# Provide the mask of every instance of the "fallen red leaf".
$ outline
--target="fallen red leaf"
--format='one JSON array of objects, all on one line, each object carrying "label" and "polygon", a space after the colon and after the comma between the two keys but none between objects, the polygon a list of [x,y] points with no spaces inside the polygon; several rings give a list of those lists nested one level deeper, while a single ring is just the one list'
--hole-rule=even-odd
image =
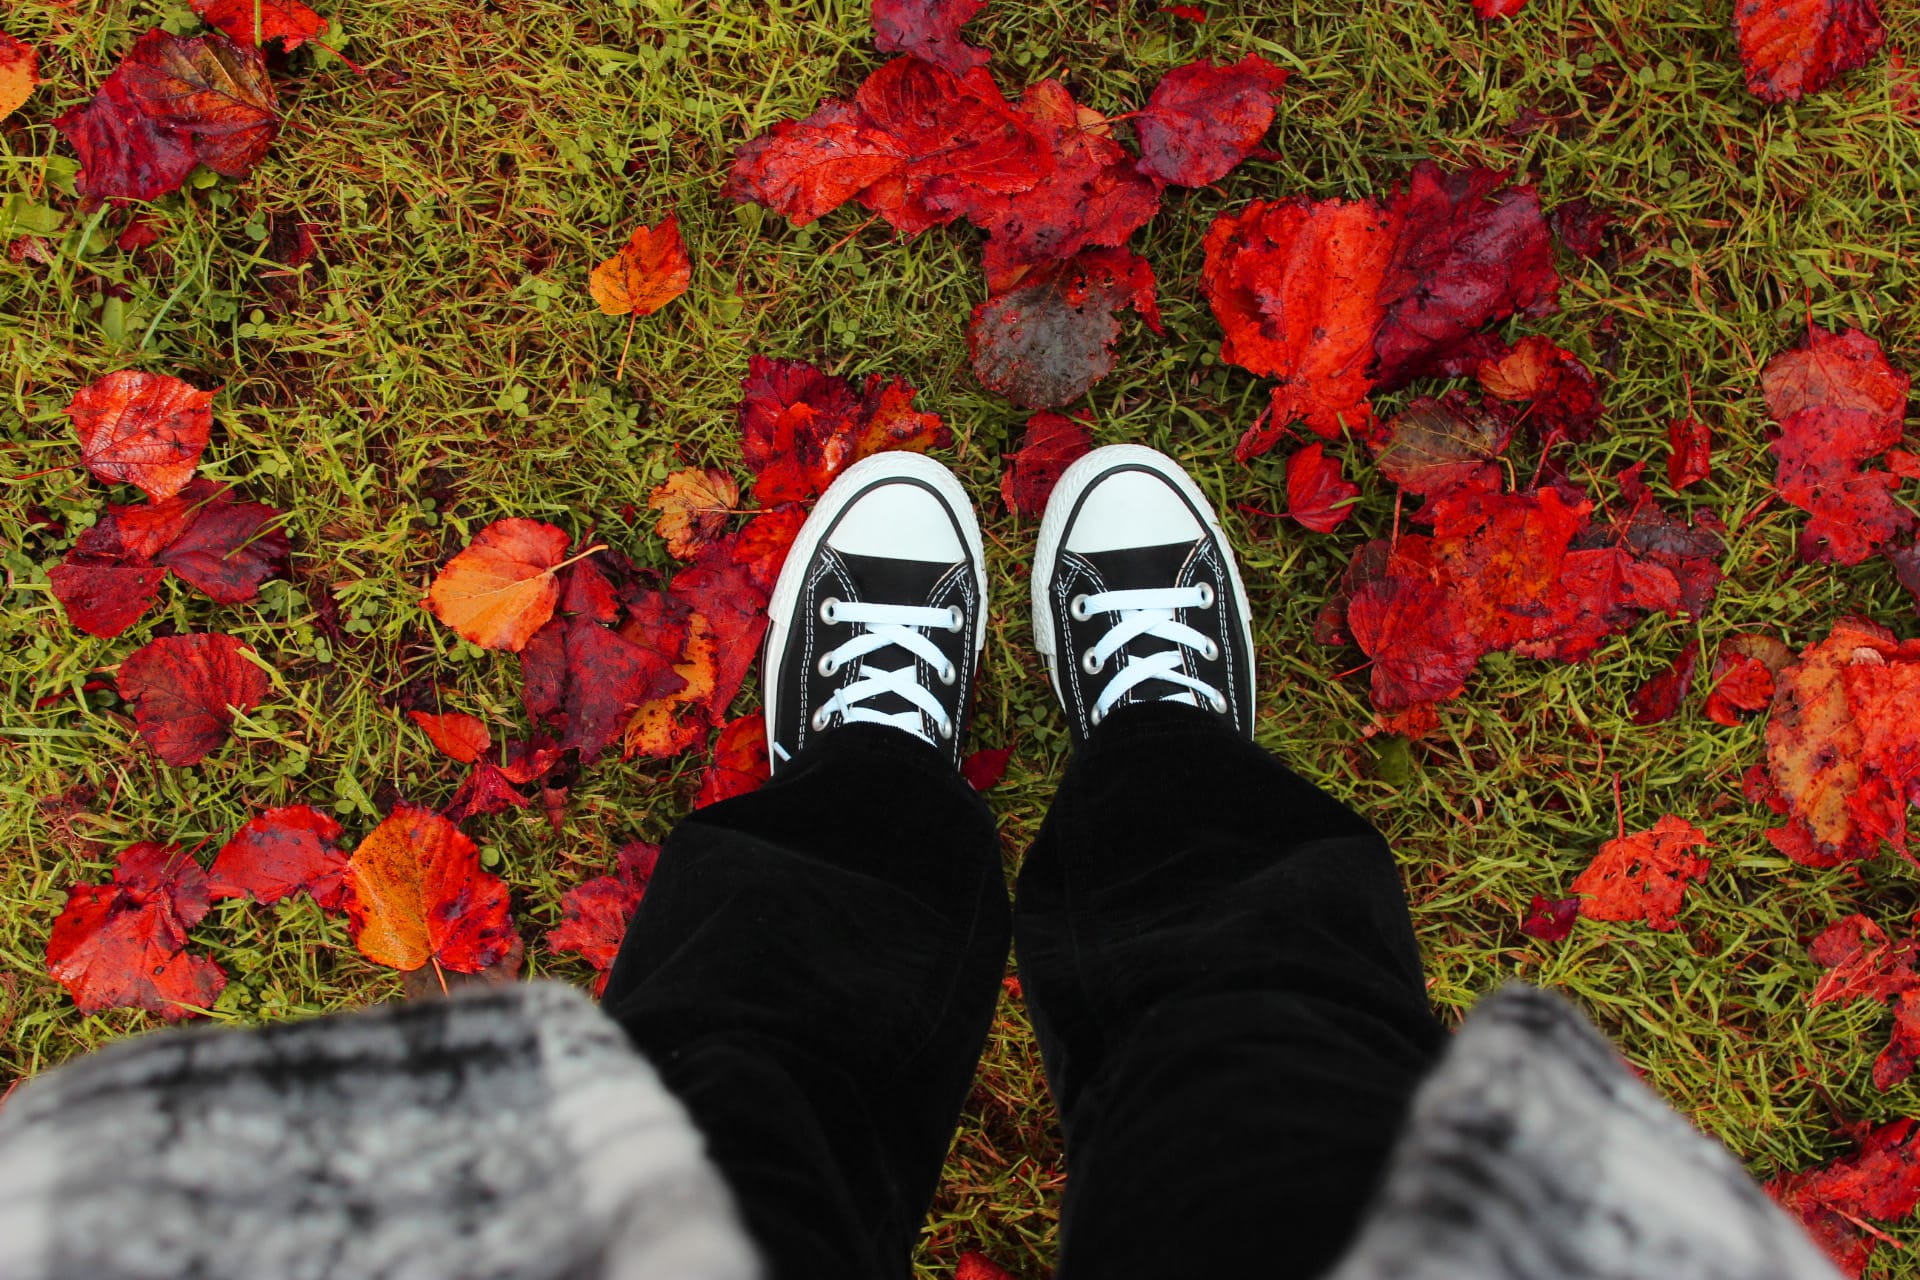
[{"label": "fallen red leaf", "polygon": [[1734,28],[1749,91],[1769,102],[1793,101],[1827,86],[1843,72],[1865,65],[1885,42],[1886,34],[1874,0],[1737,0],[1734,9]]},{"label": "fallen red leaf", "polygon": [[521,651],[525,703],[532,719],[552,721],[561,726],[560,749],[579,749],[582,763],[591,763],[624,731],[633,711],[645,704],[672,694],[686,684],[667,659],[586,616],[550,620]]},{"label": "fallen red leaf", "polygon": [[1150,176],[1178,185],[1199,187],[1221,180],[1259,145],[1275,114],[1274,96],[1291,74],[1252,53],[1237,63],[1219,67],[1202,60],[1172,69],[1159,80],[1134,124],[1141,148],[1140,170]]},{"label": "fallen red leaf", "polygon": [[969,754],[961,763],[961,771],[964,778],[975,791],[982,792],[992,789],[1003,779],[1012,751],[1011,747],[997,748],[981,748]]},{"label": "fallen red leaf", "polygon": [[757,590],[763,595],[770,595],[788,550],[806,518],[806,508],[797,502],[786,502],[763,510],[746,523],[734,538],[731,552],[734,563],[745,569]]},{"label": "fallen red leaf", "polygon": [[226,985],[225,972],[212,959],[186,954],[187,931],[202,920],[210,907],[207,874],[177,846],[143,841],[122,852],[110,884],[74,886],[49,935],[46,958],[49,973],[69,992],[81,1013],[121,1007],[144,1009],[174,1021],[210,1006]]},{"label": "fallen red leaf", "polygon": [[1669,452],[1666,466],[1669,484],[1677,490],[1711,477],[1711,433],[1707,424],[1691,417],[1673,419],[1668,430]]},{"label": "fallen red leaf", "polygon": [[1613,213],[1595,206],[1583,196],[1560,204],[1548,215],[1550,226],[1565,248],[1579,259],[1589,260],[1598,256],[1604,248],[1606,233],[1616,219]]},{"label": "fallen red leaf", "polygon": [[686,291],[691,279],[691,263],[674,216],[670,214],[655,227],[639,226],[616,253],[596,266],[589,276],[589,292],[604,314],[642,316],[653,314]]},{"label": "fallen red leaf", "polygon": [[1030,416],[1019,448],[1008,456],[1008,465],[1001,482],[1001,496],[1009,511],[1032,520],[1041,517],[1056,482],[1070,464],[1092,449],[1092,436],[1082,414],[1077,416],[1041,411]]},{"label": "fallen red leaf", "polygon": [[1175,17],[1201,24],[1205,24],[1208,20],[1207,14],[1197,6],[1183,5],[1175,5],[1161,6],[1159,12]]},{"label": "fallen red leaf", "polygon": [[272,904],[297,891],[306,891],[321,908],[336,909],[342,906],[347,855],[337,847],[343,829],[331,816],[304,804],[266,810],[239,828],[220,850],[209,871],[211,898],[220,899],[250,896],[264,904]]},{"label": "fallen red leaf", "polygon": [[1791,652],[1777,638],[1761,635],[1736,635],[1721,644],[1712,670],[1704,714],[1716,723],[1732,726],[1768,706],[1775,692],[1775,674],[1791,662]]},{"label": "fallen red leaf", "polygon": [[1472,0],[1476,14],[1483,20],[1488,21],[1512,17],[1525,7],[1527,0]]},{"label": "fallen red leaf", "polygon": [[755,790],[771,775],[764,714],[753,712],[732,721],[723,727],[716,740],[712,758],[703,776],[693,807],[699,808]]},{"label": "fallen red leaf", "polygon": [[516,937],[504,882],[481,869],[476,846],[448,820],[417,806],[401,804],[355,848],[345,871],[345,904],[352,936],[361,953],[376,963],[410,972],[432,961],[454,972],[474,973],[504,958]]},{"label": "fallen red leaf", "polygon": [[1859,1134],[1858,1150],[1812,1169],[1778,1176],[1764,1187],[1783,1208],[1796,1216],[1842,1272],[1858,1278],[1883,1235],[1867,1226],[1866,1218],[1894,1222],[1907,1218],[1920,1203],[1920,1144],[1915,1141],[1914,1120],[1903,1118]]},{"label": "fallen red leaf", "polygon": [[1363,584],[1353,592],[1344,617],[1353,640],[1371,659],[1370,677],[1372,704],[1380,711],[1403,710],[1418,703],[1444,701],[1459,694],[1483,651],[1456,599],[1428,578],[1411,574],[1390,576]]},{"label": "fallen red leaf", "polygon": [[901,173],[907,165],[906,148],[849,102],[829,100],[805,120],[778,122],[769,132],[737,149],[723,195],[740,202],[751,201],[784,214],[795,227],[808,225],[877,182]]},{"label": "fallen red leaf", "polygon": [[1549,943],[1561,941],[1570,935],[1579,915],[1581,899],[1577,897],[1550,901],[1545,895],[1535,893],[1527,914],[1520,927],[1524,934]]},{"label": "fallen red leaf", "polygon": [[1086,250],[1071,259],[1030,272],[1017,287],[975,307],[967,338],[974,371],[983,384],[1026,408],[1055,408],[1079,397],[1111,370],[1114,359],[1112,344],[1122,329],[1117,312],[1132,307],[1155,333],[1162,333],[1153,272],[1146,260],[1124,249]]},{"label": "fallen red leaf", "polygon": [[1567,438],[1578,442],[1588,439],[1605,410],[1594,377],[1578,357],[1536,334],[1523,338],[1501,357],[1480,362],[1475,373],[1482,387],[1491,395],[1504,400],[1530,403],[1525,419],[1533,424],[1537,432],[1548,439]]},{"label": "fallen red leaf", "polygon": [[117,679],[119,695],[133,707],[138,730],[163,762],[178,767],[195,764],[227,741],[234,708],[248,712],[264,698],[270,685],[266,674],[250,657],[252,649],[234,637],[215,632],[161,637],[138,649],[121,663]]},{"label": "fallen red leaf", "polygon": [[532,519],[511,518],[490,523],[447,563],[431,584],[426,603],[431,612],[463,638],[483,648],[520,651],[552,615],[560,592],[554,572],[564,559],[570,538],[562,529]]},{"label": "fallen red leaf", "polygon": [[212,391],[201,392],[178,378],[125,369],[102,377],[76,394],[65,410],[80,440],[83,465],[100,480],[133,484],[155,500],[170,497],[186,486],[210,437]]},{"label": "fallen red leaf", "polygon": [[[290,540],[279,524],[283,513],[265,504],[235,500],[229,488],[206,481],[193,481],[175,498],[153,505],[157,508],[180,503],[178,534],[153,551],[154,560],[219,604],[240,604],[256,598],[260,583],[285,571],[291,549]],[[112,508],[125,526],[140,508]],[[176,517],[171,511],[164,518],[170,526]]]},{"label": "fallen red leaf", "polygon": [[104,521],[83,532],[63,562],[48,569],[50,589],[62,605],[70,623],[84,633],[106,638],[117,636],[144,614],[159,590],[167,573],[166,568],[127,557],[114,529]]},{"label": "fallen red leaf", "polygon": [[215,26],[239,44],[253,46],[277,40],[289,54],[327,30],[327,20],[298,0],[193,0],[193,11],[210,25]]},{"label": "fallen red leaf", "polygon": [[1677,927],[1676,916],[1688,881],[1704,881],[1709,868],[1708,859],[1691,852],[1708,844],[1703,833],[1677,816],[1662,815],[1651,830],[1632,833],[1605,843],[1594,860],[1574,881],[1573,891],[1582,897],[1581,914],[1589,918],[1613,921],[1643,920],[1654,930],[1670,931]]},{"label": "fallen red leaf", "polygon": [[1892,497],[1899,480],[1893,473],[1867,468],[1868,460],[1901,443],[1910,379],[1889,365],[1878,343],[1857,329],[1838,334],[1814,327],[1806,345],[1775,357],[1761,374],[1769,414],[1780,424],[1780,435],[1769,447],[1778,462],[1777,485],[1782,498],[1811,514],[1798,546],[1803,560],[1857,564],[1894,537],[1914,528],[1913,516]]},{"label": "fallen red leaf", "polygon": [[1388,480],[1411,493],[1431,497],[1451,491],[1498,492],[1503,473],[1497,461],[1509,443],[1515,423],[1512,412],[1499,405],[1475,406],[1464,391],[1454,390],[1437,399],[1421,396],[1384,424],[1368,441],[1378,469]]},{"label": "fallen red leaf", "polygon": [[155,28],[142,36],[90,101],[67,112],[53,122],[78,152],[82,166],[76,186],[89,199],[153,200],[180,187],[197,163],[229,177],[244,177],[272,143],[280,126],[277,99],[261,53],[215,34],[185,40]]},{"label": "fallen red leaf", "polygon": [[951,444],[951,434],[937,415],[911,410],[915,391],[898,380],[871,375],[859,396],[843,378],[823,373],[804,361],[751,356],[738,410],[744,463],[752,474],[755,497],[763,503],[806,500],[822,492],[845,467],[873,452],[895,447],[922,451]]},{"label": "fallen red leaf", "polygon": [[1323,443],[1315,442],[1295,452],[1287,461],[1288,515],[1304,527],[1320,533],[1330,533],[1352,513],[1354,501],[1360,494],[1359,488],[1344,478],[1339,460],[1325,456]]},{"label": "fallen red leaf", "polygon": [[[1920,124],[1920,68],[1908,64],[1902,50],[1896,47],[1889,50],[1888,71],[1888,88],[1890,104],[1895,112],[1910,124]],[[6,112],[0,109],[0,118],[4,118]]]},{"label": "fallen red leaf", "polygon": [[549,949],[554,952],[575,951],[598,971],[594,992],[601,995],[628,926],[643,897],[659,858],[658,846],[636,840],[619,849],[615,874],[595,877],[565,892],[562,897],[563,920],[546,934]]},{"label": "fallen red leaf", "polygon": [[491,735],[485,723],[473,715],[462,713],[430,713],[414,710],[407,713],[439,751],[459,763],[474,764],[491,746]]},{"label": "fallen red leaf", "polygon": [[1012,1280],[1012,1274],[994,1263],[983,1254],[975,1251],[967,1251],[960,1255],[955,1268],[953,1280]]},{"label": "fallen red leaf", "polygon": [[877,49],[884,53],[906,53],[939,66],[957,77],[988,61],[988,51],[964,44],[958,32],[984,5],[985,0],[872,0],[871,11]]},{"label": "fallen red leaf", "polygon": [[1668,669],[1648,679],[1629,699],[1630,720],[1637,725],[1648,725],[1665,721],[1673,716],[1690,691],[1699,654],[1698,641],[1689,641]]}]

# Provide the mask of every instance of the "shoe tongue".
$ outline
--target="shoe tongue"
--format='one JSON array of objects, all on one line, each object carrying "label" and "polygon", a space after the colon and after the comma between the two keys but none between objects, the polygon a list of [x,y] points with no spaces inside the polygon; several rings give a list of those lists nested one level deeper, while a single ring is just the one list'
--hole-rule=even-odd
[{"label": "shoe tongue", "polygon": [[[953,570],[954,564],[856,555],[835,550],[835,554],[855,585],[859,601],[926,607],[936,585]],[[885,715],[912,712],[926,719],[922,711],[897,693],[884,693],[862,701],[859,705]],[[883,670],[915,665],[917,658],[901,649],[889,647],[865,656],[857,661]],[[939,644],[944,635],[936,630],[929,636]]]},{"label": "shoe tongue", "polygon": [[[1194,553],[1196,542],[1188,542],[1108,551],[1075,553],[1096,569],[1107,590],[1137,590],[1170,588],[1178,584],[1183,570]],[[1169,681],[1151,678],[1131,688],[1118,705],[1167,700],[1197,705],[1198,699],[1192,689]],[[1135,638],[1121,652],[1121,658],[1132,659],[1179,647],[1170,642],[1148,635]],[[1108,672],[1113,671],[1118,658],[1109,661]]]}]

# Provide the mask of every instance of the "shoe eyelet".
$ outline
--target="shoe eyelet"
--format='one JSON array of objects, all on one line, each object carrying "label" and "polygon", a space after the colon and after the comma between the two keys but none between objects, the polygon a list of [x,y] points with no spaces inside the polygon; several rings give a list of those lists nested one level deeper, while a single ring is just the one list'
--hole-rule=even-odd
[{"label": "shoe eyelet", "polygon": [[1083,593],[1074,596],[1069,605],[1069,614],[1073,620],[1083,622],[1089,620],[1092,615],[1088,606],[1089,596]]},{"label": "shoe eyelet", "polygon": [[948,718],[944,718],[935,726],[939,737],[949,740],[954,736],[954,722]]},{"label": "shoe eyelet", "polygon": [[1220,655],[1220,650],[1218,645],[1209,639],[1201,650],[1202,659],[1210,662],[1218,659]]},{"label": "shoe eyelet", "polygon": [[1090,716],[1090,723],[1096,726],[1100,724],[1105,716],[1105,712],[1099,709],[1095,709]]},{"label": "shoe eyelet", "polygon": [[1215,714],[1226,714],[1228,710],[1228,701],[1224,694],[1214,693],[1209,701]]},{"label": "shoe eyelet", "polygon": [[958,673],[956,664],[948,662],[938,674],[938,678],[943,685],[951,686],[956,682]]},{"label": "shoe eyelet", "polygon": [[810,720],[810,727],[817,732],[826,730],[831,720],[831,711],[829,707],[823,706],[814,713]]},{"label": "shoe eyelet", "polygon": [[948,617],[946,629],[951,632],[959,632],[965,624],[965,616],[962,610],[957,606],[949,606],[947,611]]},{"label": "shoe eyelet", "polygon": [[833,677],[839,669],[839,664],[834,662],[830,653],[821,655],[816,669],[819,675],[825,677]]},{"label": "shoe eyelet", "polygon": [[837,622],[836,614],[840,601],[833,597],[828,597],[821,602],[819,609],[820,621],[831,626]]},{"label": "shoe eyelet", "polygon": [[1215,600],[1215,591],[1211,584],[1203,582],[1197,585],[1201,595],[1199,608],[1211,608]]},{"label": "shoe eyelet", "polygon": [[1104,666],[1104,662],[1096,658],[1095,649],[1091,647],[1084,652],[1081,665],[1084,672],[1089,675],[1098,675]]}]

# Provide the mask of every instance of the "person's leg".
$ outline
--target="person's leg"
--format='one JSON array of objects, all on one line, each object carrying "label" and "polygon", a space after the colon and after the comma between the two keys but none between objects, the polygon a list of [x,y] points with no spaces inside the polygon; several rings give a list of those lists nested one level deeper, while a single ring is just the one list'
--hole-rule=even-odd
[{"label": "person's leg", "polygon": [[775,760],[773,779],[757,791],[696,811],[671,834],[610,977],[602,1002],[692,1113],[775,1277],[904,1277],[995,1007],[1011,926],[993,817],[956,769],[985,606],[977,530],[958,483],[928,459],[894,453],[853,468],[825,494],[796,542],[775,592],[762,684]]},{"label": "person's leg", "polygon": [[[1254,707],[1244,601],[1220,530],[1194,488],[1171,481],[1172,463],[1129,452],[1092,460],[1063,479],[1036,564],[1036,609],[1048,610],[1042,645],[1075,728],[1076,751],[1053,807],[1021,870],[1015,909],[1016,955],[1068,1139],[1068,1174],[1061,1265],[1065,1278],[1224,1274],[1317,1275],[1343,1250],[1378,1178],[1415,1086],[1437,1055],[1445,1034],[1430,1010],[1400,880],[1384,841],[1360,818],[1290,772],[1249,740]],[[1099,538],[1102,484],[1127,465],[1126,526],[1161,540],[1156,546],[1120,547],[1135,531]],[[1186,524],[1168,513],[1154,533],[1152,476],[1193,509]],[[1101,654],[1101,637],[1125,629],[1137,635]],[[1129,593],[1192,592],[1184,602]]]}]

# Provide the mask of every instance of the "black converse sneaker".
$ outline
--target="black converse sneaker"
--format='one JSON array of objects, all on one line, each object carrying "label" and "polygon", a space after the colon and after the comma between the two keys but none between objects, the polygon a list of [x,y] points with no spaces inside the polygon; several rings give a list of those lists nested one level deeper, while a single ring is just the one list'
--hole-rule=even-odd
[{"label": "black converse sneaker", "polygon": [[1225,717],[1241,732],[1251,737],[1253,718],[1252,644],[1247,601],[1234,556],[1211,505],[1177,463],[1158,451],[1131,444],[1095,449],[1068,468],[1052,492],[1043,520],[1031,576],[1035,638],[1078,745],[1117,706],[1154,700],[1191,704]]},{"label": "black converse sneaker", "polygon": [[773,771],[816,739],[845,723],[889,724],[932,744],[959,764],[972,688],[985,632],[986,577],[981,537],[973,507],[961,483],[945,466],[921,454],[890,450],[855,463],[834,481],[806,520],[787,555],[769,603],[770,623],[762,655],[762,690]]}]

